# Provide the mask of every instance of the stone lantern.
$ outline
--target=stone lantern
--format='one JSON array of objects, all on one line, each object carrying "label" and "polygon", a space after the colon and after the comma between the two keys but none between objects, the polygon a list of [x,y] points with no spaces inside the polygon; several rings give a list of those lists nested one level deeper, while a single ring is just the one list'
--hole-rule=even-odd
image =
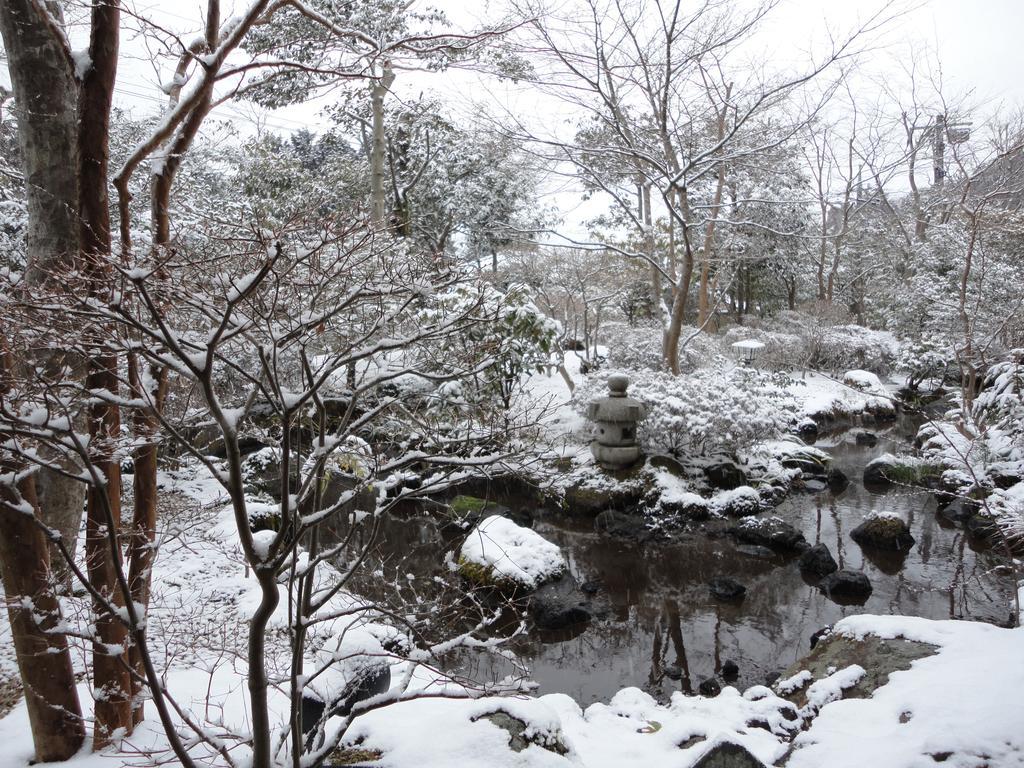
[{"label": "stone lantern", "polygon": [[636,463],[642,457],[637,441],[637,424],[645,416],[645,408],[641,402],[626,395],[630,379],[623,375],[613,375],[608,378],[609,395],[590,402],[586,416],[598,426],[598,437],[591,444],[591,451],[600,465],[607,469],[624,469]]},{"label": "stone lantern", "polygon": [[731,348],[735,351],[744,365],[751,368],[754,364],[757,356],[766,345],[763,343],[752,339],[748,339],[731,344]]}]

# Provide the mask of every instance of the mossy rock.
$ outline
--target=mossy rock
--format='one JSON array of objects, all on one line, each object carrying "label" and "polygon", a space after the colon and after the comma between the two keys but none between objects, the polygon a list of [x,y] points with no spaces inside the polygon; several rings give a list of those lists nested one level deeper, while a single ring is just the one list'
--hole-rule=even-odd
[{"label": "mossy rock", "polygon": [[915,542],[907,524],[902,518],[894,515],[874,515],[867,518],[850,533],[851,538],[861,546],[903,551],[911,548]]},{"label": "mossy rock", "polygon": [[493,566],[486,566],[460,557],[457,564],[458,574],[476,586],[497,590],[504,593],[511,593],[525,589],[523,585],[513,579],[495,576]]},{"label": "mossy rock", "polygon": [[[858,639],[839,634],[829,634],[819,641],[808,655],[797,661],[780,675],[780,679],[785,680],[806,669],[816,681],[829,676],[829,670],[842,669],[855,663],[864,668],[866,673],[855,685],[843,690],[843,698],[868,698],[876,690],[886,684],[892,672],[908,670],[914,661],[935,654],[939,648],[930,644],[902,639],[884,639],[871,635]],[[810,682],[785,697],[801,707],[807,705],[806,692]]]},{"label": "mossy rock", "polygon": [[459,495],[450,500],[449,505],[453,512],[462,517],[475,513],[480,514],[487,507],[488,503],[485,499],[467,495]]},{"label": "mossy rock", "polygon": [[583,481],[565,489],[561,502],[563,510],[571,516],[588,517],[596,517],[600,512],[611,509],[621,511],[634,512],[655,489],[654,480],[650,473],[640,473],[632,471],[627,473],[605,473],[616,482],[592,484]]},{"label": "mossy rock", "polygon": [[925,462],[909,461],[901,461],[895,457],[881,457],[869,463],[865,468],[863,478],[866,485],[880,487],[892,484],[908,486],[936,487],[944,471],[941,466]]}]

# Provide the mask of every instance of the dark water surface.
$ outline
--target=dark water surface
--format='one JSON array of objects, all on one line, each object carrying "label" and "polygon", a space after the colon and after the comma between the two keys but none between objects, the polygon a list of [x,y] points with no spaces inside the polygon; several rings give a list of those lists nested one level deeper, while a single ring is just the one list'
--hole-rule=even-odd
[{"label": "dark water surface", "polygon": [[[809,650],[809,635],[844,616],[857,613],[904,614],[939,619],[952,618],[1004,623],[1010,615],[1011,579],[1000,567],[1002,555],[984,549],[960,529],[939,525],[932,494],[898,489],[880,495],[866,490],[861,481],[864,466],[876,456],[905,448],[915,425],[906,423],[880,431],[878,446],[856,446],[852,431],[818,441],[852,482],[842,493],[795,493],[773,512],[803,532],[809,543],[826,542],[840,566],[866,572],[875,590],[864,606],[838,606],[803,579],[794,558],[763,558],[743,553],[729,537],[710,538],[698,529],[668,543],[642,544],[594,534],[591,520],[572,519],[528,506],[537,532],[561,547],[578,582],[600,580],[599,597],[610,607],[606,615],[565,635],[534,633],[512,639],[507,646],[529,667],[541,693],[563,692],[584,704],[606,699],[625,686],[638,686],[661,698],[673,690],[694,691],[702,680],[719,674],[726,659],[739,665],[738,687],[766,682]],[[460,609],[450,581],[447,600],[441,585],[445,554],[459,542],[442,535],[433,519],[421,515],[385,521],[379,553],[389,584],[402,584],[407,594],[440,601],[454,613]],[[905,558],[871,559],[849,537],[849,531],[873,510],[896,512],[906,519],[917,542]],[[459,671],[479,680],[498,679],[513,671],[509,663],[477,654],[450,660]],[[706,582],[717,576],[728,576],[747,586],[747,595],[738,605],[712,600]],[[514,508],[516,499],[499,500]],[[369,580],[362,588],[375,592]]]}]

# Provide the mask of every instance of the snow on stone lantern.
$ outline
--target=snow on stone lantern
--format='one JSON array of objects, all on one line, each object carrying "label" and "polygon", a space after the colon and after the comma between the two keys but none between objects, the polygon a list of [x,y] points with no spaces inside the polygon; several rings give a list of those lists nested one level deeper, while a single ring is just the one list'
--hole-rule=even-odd
[{"label": "snow on stone lantern", "polygon": [[751,339],[747,339],[731,344],[731,348],[735,351],[742,362],[749,367],[753,365],[758,354],[766,345],[764,343]]},{"label": "snow on stone lantern", "polygon": [[636,463],[642,455],[637,442],[637,424],[645,416],[645,409],[642,403],[626,394],[630,379],[624,375],[613,375],[608,378],[609,395],[589,403],[587,417],[598,426],[598,437],[591,444],[591,451],[600,465],[607,469],[624,469]]}]

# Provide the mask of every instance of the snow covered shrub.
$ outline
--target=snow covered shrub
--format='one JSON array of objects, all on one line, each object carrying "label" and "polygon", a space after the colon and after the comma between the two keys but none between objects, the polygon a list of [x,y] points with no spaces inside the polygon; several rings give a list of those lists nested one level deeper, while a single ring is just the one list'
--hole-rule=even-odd
[{"label": "snow covered shrub", "polygon": [[544,315],[531,300],[526,286],[513,285],[503,292],[488,284],[477,286],[461,283],[448,291],[432,296],[427,305],[417,313],[416,319],[421,325],[442,324],[449,318],[475,312],[479,314],[481,322],[464,327],[460,335],[460,344],[452,345],[452,339],[447,339],[443,355],[433,357],[445,370],[461,372],[459,392],[446,392],[446,400],[455,403],[485,404],[494,400],[507,410],[523,375],[532,371],[539,371],[547,363],[560,331],[558,323]]},{"label": "snow covered shrub", "polygon": [[807,340],[799,334],[779,332],[745,326],[730,327],[723,336],[724,346],[730,350],[733,343],[746,340],[756,340],[766,345],[759,353],[756,360],[757,367],[772,370],[787,370],[802,367],[807,359]]},{"label": "snow covered shrub", "polygon": [[[698,454],[734,453],[737,448],[774,437],[785,431],[795,419],[798,404],[786,388],[788,379],[742,367],[702,369],[676,377],[666,373],[642,371],[623,371],[632,379],[628,394],[646,404],[647,413],[639,428],[638,437],[645,451],[680,456]],[[577,387],[574,398],[578,410],[585,413],[587,402],[606,394],[606,376],[590,378]]]},{"label": "snow covered shrub", "polygon": [[904,342],[901,346],[899,354],[895,362],[895,369],[907,375],[907,388],[917,390],[924,381],[942,382],[959,375],[955,351],[949,343],[936,336],[929,336],[916,340]]},{"label": "snow covered shrub", "polygon": [[821,326],[812,328],[808,340],[808,365],[814,369],[838,371],[856,368],[884,375],[891,369],[899,353],[899,344],[894,335],[887,331],[879,331],[852,324],[828,327]]},{"label": "snow covered shrub", "polygon": [[608,362],[612,367],[634,370],[661,370],[663,366],[662,343],[662,329],[657,324],[629,325],[622,323],[609,323],[602,330],[603,341],[608,350],[607,356]]},{"label": "snow covered shrub", "polygon": [[[603,341],[608,349],[607,359],[610,367],[634,370],[664,370],[662,345],[663,331],[659,325],[651,324],[632,326],[616,323],[606,325],[602,331]],[[690,370],[706,365],[725,353],[720,337],[699,331],[695,328],[684,326],[681,331],[680,362],[683,369]]]},{"label": "snow covered shrub", "polygon": [[1002,432],[1020,453],[1016,458],[1024,460],[1024,349],[1012,350],[1008,359],[990,367],[985,377],[981,391],[973,403],[973,415],[977,424],[982,427],[996,428]]}]

